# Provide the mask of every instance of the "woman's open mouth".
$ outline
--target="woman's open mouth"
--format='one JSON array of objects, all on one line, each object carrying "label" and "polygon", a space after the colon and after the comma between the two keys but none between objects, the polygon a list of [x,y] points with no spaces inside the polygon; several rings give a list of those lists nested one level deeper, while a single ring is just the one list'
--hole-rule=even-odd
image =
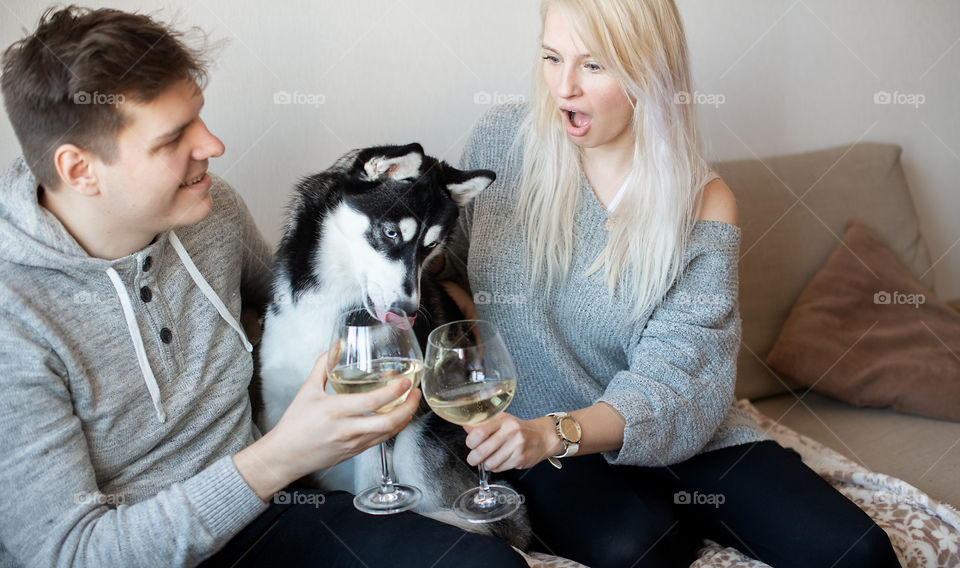
[{"label": "woman's open mouth", "polygon": [[563,109],[562,107],[561,112],[563,114],[566,130],[571,136],[580,137],[585,136],[590,127],[592,120],[590,116],[580,111],[573,109]]}]

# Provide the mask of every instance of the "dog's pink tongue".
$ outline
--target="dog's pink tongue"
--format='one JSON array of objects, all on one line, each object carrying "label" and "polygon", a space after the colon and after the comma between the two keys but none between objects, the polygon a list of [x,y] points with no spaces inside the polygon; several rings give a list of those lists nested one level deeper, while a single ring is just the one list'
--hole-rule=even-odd
[{"label": "dog's pink tongue", "polygon": [[408,324],[411,328],[414,325],[415,317],[411,317],[405,318],[393,312],[386,312],[384,321],[401,329],[407,329]]}]

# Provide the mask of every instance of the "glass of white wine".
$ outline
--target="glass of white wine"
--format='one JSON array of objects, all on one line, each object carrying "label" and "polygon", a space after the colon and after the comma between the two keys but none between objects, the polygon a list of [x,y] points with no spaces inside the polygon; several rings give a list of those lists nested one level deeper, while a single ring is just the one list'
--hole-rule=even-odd
[{"label": "glass of white wine", "polygon": [[[401,310],[393,309],[382,322],[364,308],[345,312],[340,318],[337,330],[331,344],[327,362],[328,382],[335,391],[340,394],[369,392],[405,378],[410,380],[411,387],[395,400],[378,409],[378,413],[386,412],[405,401],[413,389],[418,388],[423,372],[423,357],[409,318]],[[384,443],[380,445],[382,472],[380,485],[362,491],[355,496],[354,505],[358,510],[372,514],[394,514],[413,508],[420,502],[423,493],[416,487],[394,483],[389,473]]]},{"label": "glass of white wine", "polygon": [[[433,330],[428,337],[422,388],[428,405],[441,418],[458,425],[475,426],[495,416],[509,405],[516,391],[516,371],[512,360],[495,326],[489,322],[480,320],[464,320],[446,324]],[[484,464],[479,465],[480,487],[466,491],[457,498],[452,507],[456,514],[469,522],[482,523],[495,521],[511,515],[519,508],[521,500],[518,494],[507,486],[489,484]]]}]

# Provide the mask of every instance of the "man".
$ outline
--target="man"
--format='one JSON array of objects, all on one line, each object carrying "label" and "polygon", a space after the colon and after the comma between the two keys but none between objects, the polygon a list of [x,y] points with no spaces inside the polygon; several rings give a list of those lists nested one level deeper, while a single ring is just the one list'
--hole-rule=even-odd
[{"label": "man", "polygon": [[251,347],[238,320],[242,305],[264,306],[268,291],[271,255],[242,200],[228,185],[208,172],[209,161],[225,149],[200,118],[206,69],[201,54],[188,49],[177,34],[145,16],[73,7],[45,13],[35,33],[10,47],[3,56],[2,89],[5,107],[24,154],[0,178],[0,461],[0,559],[4,564],[128,566],[265,563],[342,565],[517,564],[522,560],[502,543],[407,513],[378,519],[353,510],[349,494],[309,492],[288,504],[268,503],[277,492],[306,473],[333,465],[391,437],[408,422],[420,399],[416,393],[390,413],[369,413],[399,396],[409,385],[398,384],[365,394],[326,396],[322,357],[276,428],[261,438],[252,422],[248,388],[253,369]]}]

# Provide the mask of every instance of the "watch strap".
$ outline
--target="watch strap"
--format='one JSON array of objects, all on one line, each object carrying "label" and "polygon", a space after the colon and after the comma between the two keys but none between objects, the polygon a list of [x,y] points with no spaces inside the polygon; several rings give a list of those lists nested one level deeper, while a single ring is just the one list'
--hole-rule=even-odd
[{"label": "watch strap", "polygon": [[576,455],[579,449],[579,441],[574,441],[567,438],[563,433],[561,426],[562,419],[568,417],[575,422],[575,419],[566,412],[557,412],[548,414],[554,419],[556,431],[564,450],[561,454],[549,457],[548,460],[553,466],[559,469],[562,467],[559,459],[569,457]]}]

